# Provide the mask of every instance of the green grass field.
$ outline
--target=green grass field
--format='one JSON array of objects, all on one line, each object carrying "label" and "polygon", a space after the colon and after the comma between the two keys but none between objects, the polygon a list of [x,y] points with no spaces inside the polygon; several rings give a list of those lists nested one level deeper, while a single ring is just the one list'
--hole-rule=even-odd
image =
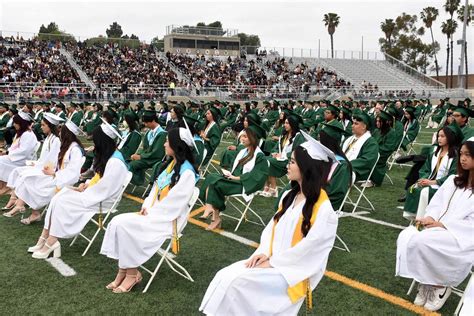
[{"label": "green grass field", "polygon": [[[33,259],[26,251],[27,247],[34,244],[42,228],[42,224],[36,223],[30,226],[20,225],[18,216],[12,219],[0,216],[0,237],[3,248],[0,252],[0,280],[2,296],[0,310],[3,315],[36,314],[136,314],[186,315],[199,314],[198,308],[207,286],[217,271],[230,263],[246,258],[253,252],[254,248],[212,232],[205,231],[202,227],[189,223],[181,240],[181,252],[176,260],[184,265],[195,279],[194,284],[183,279],[166,267],[162,269],[146,294],[141,294],[146,282],[140,284],[129,294],[117,295],[105,289],[105,285],[112,281],[116,272],[116,262],[99,254],[103,233],[85,257],[80,256],[87,243],[81,239],[71,248],[67,239],[62,241],[62,260],[78,273],[74,276],[65,278],[45,261]],[[328,270],[412,302],[414,295],[406,296],[411,280],[394,277],[396,240],[400,230],[352,218],[340,218],[338,233],[350,247],[351,253],[333,249],[329,259]],[[311,313],[323,315],[402,315],[414,313],[407,309],[325,276],[314,292],[314,308]],[[408,169],[395,166],[390,172],[394,185],[386,181],[382,187],[368,189],[367,194],[376,207],[376,211],[366,216],[399,225],[407,226],[408,222],[401,217],[401,210],[396,208],[399,204],[396,200],[403,191],[404,177]],[[267,221],[271,218],[275,200],[256,197],[252,206]],[[262,227],[245,222],[236,234],[251,240],[258,242]],[[119,205],[119,212],[139,211],[140,204],[124,197]],[[459,298],[453,294],[440,312],[447,315],[453,313]],[[417,140],[421,143],[430,143],[432,133],[424,129]],[[222,229],[232,232],[236,222],[225,217]],[[4,196],[0,198],[0,205],[4,205],[8,198]],[[155,257],[147,266],[155,267],[156,263]],[[92,233],[92,226],[87,226],[86,232]],[[140,188],[134,194],[141,194]]]}]

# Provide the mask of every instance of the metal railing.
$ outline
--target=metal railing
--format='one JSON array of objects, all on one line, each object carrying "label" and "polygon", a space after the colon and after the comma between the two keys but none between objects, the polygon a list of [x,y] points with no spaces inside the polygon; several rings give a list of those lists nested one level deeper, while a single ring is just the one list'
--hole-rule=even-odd
[{"label": "metal railing", "polygon": [[445,85],[441,82],[434,79],[420,72],[401,61],[385,53],[384,52],[385,58],[385,60],[393,66],[410,75],[414,77],[418,80],[430,86],[436,87],[439,88],[445,88]]}]

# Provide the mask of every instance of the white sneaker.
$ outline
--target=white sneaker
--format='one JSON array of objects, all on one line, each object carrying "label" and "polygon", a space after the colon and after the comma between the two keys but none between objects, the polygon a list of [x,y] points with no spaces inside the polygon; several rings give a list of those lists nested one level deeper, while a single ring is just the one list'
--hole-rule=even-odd
[{"label": "white sneaker", "polygon": [[417,295],[414,301],[414,304],[418,306],[424,306],[427,300],[430,287],[426,285],[420,284],[419,283]]},{"label": "white sneaker", "polygon": [[452,291],[450,287],[446,287],[438,288],[432,287],[430,293],[428,294],[428,298],[426,304],[425,302],[424,308],[430,311],[436,311],[442,308],[448,298],[451,294]]}]

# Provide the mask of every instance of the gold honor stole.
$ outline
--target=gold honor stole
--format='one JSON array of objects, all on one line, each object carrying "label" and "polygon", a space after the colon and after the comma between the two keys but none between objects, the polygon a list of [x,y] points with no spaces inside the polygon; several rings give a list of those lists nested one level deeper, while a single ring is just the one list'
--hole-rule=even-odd
[{"label": "gold honor stole", "polygon": [[[297,302],[300,298],[306,297],[306,304],[308,309],[312,309],[312,292],[309,278],[308,278],[287,289],[287,293],[290,299],[293,304]],[[314,205],[310,221],[312,227],[314,224],[320,207],[322,203],[328,200],[327,193],[322,189],[321,189],[319,197],[317,201]],[[297,224],[294,231],[291,245],[293,247],[299,243],[304,237],[301,230],[303,221],[303,215],[301,214]],[[270,244],[270,250],[269,257],[271,257],[273,252],[273,242],[274,238],[275,228],[277,222],[278,221],[274,220]],[[277,211],[280,212],[281,210],[281,205]]]}]

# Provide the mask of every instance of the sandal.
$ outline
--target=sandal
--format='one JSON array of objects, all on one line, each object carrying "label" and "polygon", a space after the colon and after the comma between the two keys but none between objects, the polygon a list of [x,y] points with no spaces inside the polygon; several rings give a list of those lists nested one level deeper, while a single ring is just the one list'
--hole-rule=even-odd
[{"label": "sandal", "polygon": [[39,216],[33,219],[31,219],[31,215],[28,217],[20,220],[21,223],[25,225],[30,225],[32,223],[36,222],[40,222],[42,218],[41,213]]},{"label": "sandal", "polygon": [[118,288],[120,284],[125,279],[126,275],[126,270],[124,269],[119,269],[118,276],[124,276],[120,278],[122,279],[121,280],[118,285],[117,282],[115,280],[107,285],[106,288],[106,289],[113,290],[116,288]]},{"label": "sandal", "polygon": [[204,215],[199,216],[200,219],[208,219],[209,217],[210,215],[211,217],[212,211],[210,211],[207,213],[206,214],[207,210],[205,210],[203,214]]},{"label": "sandal", "polygon": [[15,206],[12,210],[8,212],[3,214],[3,216],[10,218],[15,216],[19,213],[21,214],[25,213],[26,208],[23,206]]},{"label": "sandal", "polygon": [[141,273],[137,272],[137,274],[133,275],[126,274],[126,278],[128,277],[132,278],[133,276],[135,279],[134,281],[128,289],[125,288],[121,285],[114,289],[113,288],[113,293],[117,293],[118,294],[130,292],[133,287],[137,284],[141,282],[143,278],[142,277]]},{"label": "sandal", "polygon": [[8,202],[1,210],[4,211],[8,211],[15,207],[15,202],[16,204],[17,198],[15,197],[11,197]]},{"label": "sandal", "polygon": [[211,224],[206,227],[206,230],[211,231],[211,230],[220,229],[222,224],[222,220],[220,217],[216,220],[211,222]]}]

